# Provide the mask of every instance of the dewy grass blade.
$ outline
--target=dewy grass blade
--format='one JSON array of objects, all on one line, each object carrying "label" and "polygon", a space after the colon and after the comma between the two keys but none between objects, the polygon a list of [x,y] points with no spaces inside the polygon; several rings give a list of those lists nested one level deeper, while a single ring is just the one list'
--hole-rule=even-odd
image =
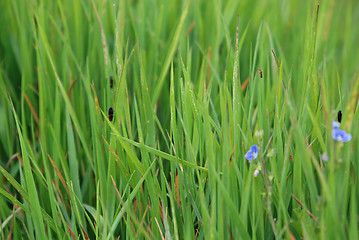
[{"label": "dewy grass blade", "polygon": [[179,40],[181,31],[186,18],[191,1],[192,0],[188,0],[184,10],[182,14],[171,42],[165,59],[162,68],[160,76],[152,97],[152,104],[154,105],[157,101],[159,97],[162,90],[162,89],[168,69],[172,60],[173,55],[176,49],[177,44]]},{"label": "dewy grass blade", "polygon": [[[0,192],[0,238],[29,239],[87,238],[202,239],[207,238],[222,239],[251,238],[255,239],[358,238],[358,158],[359,114],[358,99],[359,85],[358,68],[359,56],[355,50],[359,37],[355,24],[359,16],[357,0],[335,1],[319,5],[319,0],[268,1],[234,0],[209,2],[204,0],[158,1],[0,1],[1,14],[0,64],[0,172],[3,182]],[[343,120],[338,128],[351,134],[351,140],[342,144],[332,138],[332,123],[340,109]],[[249,162],[244,157],[252,145],[259,145],[258,158]],[[108,120],[107,111],[111,106],[114,111],[112,122]]]},{"label": "dewy grass blade", "polygon": [[200,170],[204,171],[208,171],[208,169],[204,167],[198,166],[197,166],[194,164],[184,160],[182,160],[176,157],[164,152],[160,151],[156,149],[140,143],[138,143],[132,140],[119,136],[117,136],[123,139],[126,142],[130,143],[130,144],[139,148],[142,148],[149,152],[154,154],[164,159],[181,164],[182,162],[184,166],[185,166]]},{"label": "dewy grass blade", "polygon": [[25,145],[17,114],[11,100],[9,95],[9,101],[11,105],[15,120],[20,142],[22,153],[22,157],[24,165],[24,170],[26,185],[28,192],[29,196],[28,203],[31,207],[32,219],[34,226],[36,234],[39,238],[46,239],[46,235],[45,231],[44,222],[42,215],[38,193],[35,184],[34,177],[32,173],[32,169],[28,155]]},{"label": "dewy grass blade", "polygon": [[107,240],[109,240],[111,236],[117,227],[118,224],[123,215],[127,209],[130,201],[131,203],[132,201],[139,190],[142,184],[145,180],[147,176],[151,170],[154,165],[155,165],[156,161],[153,161],[149,168],[145,171],[142,177],[135,187],[134,188],[130,195],[130,196],[126,201],[120,211],[116,216],[114,221],[111,226],[110,232],[107,237]]},{"label": "dewy grass blade", "polygon": [[53,70],[56,77],[56,81],[60,90],[65,101],[73,122],[75,126],[80,139],[82,143],[82,145],[86,155],[86,158],[91,167],[93,168],[92,158],[88,149],[86,141],[82,130],[74,109],[70,101],[58,75],[54,63],[53,58],[51,55],[49,47],[47,42],[47,38],[40,25],[39,28],[39,32],[41,37],[44,42],[44,46],[46,51]]}]

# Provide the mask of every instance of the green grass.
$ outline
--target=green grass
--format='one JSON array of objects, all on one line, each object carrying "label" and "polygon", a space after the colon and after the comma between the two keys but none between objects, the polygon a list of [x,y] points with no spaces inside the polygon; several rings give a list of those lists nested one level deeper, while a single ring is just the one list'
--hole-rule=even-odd
[{"label": "green grass", "polygon": [[[0,187],[0,239],[131,239],[135,238],[156,239],[358,239],[359,186],[355,179],[359,174],[358,106],[359,88],[357,44],[359,40],[359,4],[356,0],[338,1],[284,1],[280,0],[236,1],[130,1],[36,1],[2,0],[0,4],[0,174],[3,183]],[[340,109],[344,113],[341,128],[353,135],[351,142],[343,143],[333,141],[331,124]],[[258,158],[250,163],[243,157],[254,143],[260,147]],[[107,111],[110,106],[114,108],[114,121],[108,121]],[[320,157],[325,151],[329,157],[327,163]],[[114,87],[110,88],[110,75],[114,80]],[[254,171],[259,170],[260,174],[254,178]]]}]

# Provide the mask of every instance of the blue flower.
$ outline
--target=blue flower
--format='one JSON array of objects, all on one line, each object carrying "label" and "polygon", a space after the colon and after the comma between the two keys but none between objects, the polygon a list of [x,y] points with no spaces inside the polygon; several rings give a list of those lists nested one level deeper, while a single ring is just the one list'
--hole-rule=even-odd
[{"label": "blue flower", "polygon": [[325,151],[321,156],[322,160],[326,162],[328,162],[328,160],[329,158],[327,153]]},{"label": "blue flower", "polygon": [[332,136],[334,140],[341,142],[347,142],[351,140],[352,138],[351,134],[346,133],[344,130],[338,129],[333,129],[332,132]]},{"label": "blue flower", "polygon": [[332,128],[335,129],[339,128],[340,127],[340,123],[339,123],[335,121],[333,121],[332,124]]},{"label": "blue flower", "polygon": [[256,145],[252,145],[249,151],[245,154],[245,158],[251,162],[251,161],[256,159],[258,155],[258,146]]}]

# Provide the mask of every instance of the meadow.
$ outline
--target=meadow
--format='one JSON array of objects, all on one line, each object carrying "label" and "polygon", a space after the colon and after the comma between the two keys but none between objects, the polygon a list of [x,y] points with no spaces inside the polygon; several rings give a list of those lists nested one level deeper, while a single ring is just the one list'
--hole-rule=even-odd
[{"label": "meadow", "polygon": [[0,239],[358,239],[359,187],[355,177],[359,175],[359,130],[358,126],[359,72],[359,2],[355,0],[336,1],[268,0],[190,0],[166,1],[156,0],[82,1],[1,0],[0,5],[0,178]]}]

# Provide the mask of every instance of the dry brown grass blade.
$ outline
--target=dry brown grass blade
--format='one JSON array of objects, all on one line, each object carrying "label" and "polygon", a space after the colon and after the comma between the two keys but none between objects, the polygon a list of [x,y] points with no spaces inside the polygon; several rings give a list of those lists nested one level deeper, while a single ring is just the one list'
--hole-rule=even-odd
[{"label": "dry brown grass blade", "polygon": [[229,161],[230,166],[231,166],[232,160],[232,158],[234,154],[236,147],[235,145],[232,151],[230,156]]},{"label": "dry brown grass blade", "polygon": [[302,203],[297,197],[292,194],[291,195],[295,200],[308,214],[308,216],[309,214],[311,218],[312,216],[312,220],[313,219],[317,222],[318,220],[309,210],[304,207]]},{"label": "dry brown grass blade", "polygon": [[119,157],[118,156],[110,146],[108,142],[103,135],[101,135],[103,139],[108,147],[110,151],[113,155],[115,157],[116,163],[119,159]]},{"label": "dry brown grass blade", "polygon": [[[206,75],[207,83],[206,81],[207,86],[209,85],[208,82],[210,78],[211,74],[209,73],[211,73],[211,69],[209,64],[208,63],[206,71]],[[209,45],[208,50],[207,56],[208,62],[211,62],[212,50],[212,49]]]},{"label": "dry brown grass blade", "polygon": [[90,240],[90,239],[81,225],[80,226],[80,227],[83,233],[84,237],[86,240]]},{"label": "dry brown grass blade", "polygon": [[60,198],[59,200],[58,198],[59,203],[61,203],[62,201],[64,208],[65,206],[65,211],[67,212],[68,210],[63,196],[61,191],[60,190],[60,189],[57,183],[53,181],[52,182],[52,183],[54,187],[55,188],[56,188],[59,194]]},{"label": "dry brown grass blade", "polygon": [[69,88],[68,93],[68,98],[70,98],[71,94],[71,92],[75,83],[77,82],[78,78],[77,78],[73,80]]},{"label": "dry brown grass blade", "polygon": [[19,161],[21,165],[22,166],[23,166],[23,162],[21,157],[19,153],[18,152],[16,153],[10,157],[10,158],[6,165],[6,169],[7,169],[9,168],[11,163],[13,159],[17,158]]},{"label": "dry brown grass blade", "polygon": [[98,110],[99,114],[102,115],[101,112],[101,107],[100,109],[98,98],[96,92],[92,83],[91,82],[91,86],[94,96],[95,103],[96,107],[96,110]]},{"label": "dry brown grass blade", "polygon": [[[124,204],[121,194],[120,194],[115,182],[115,180],[114,180],[112,175],[110,175],[114,186],[117,194],[120,201],[120,205],[122,205],[123,207]],[[122,217],[126,224],[127,221],[124,214],[123,213]]]},{"label": "dry brown grass blade", "polygon": [[69,232],[69,233],[74,240],[78,239],[76,237],[76,235],[73,231],[69,226],[66,222],[66,224],[67,228]]},{"label": "dry brown grass blade", "polygon": [[24,94],[24,97],[29,106],[32,113],[37,124],[38,126],[39,124],[39,118],[31,103],[26,94]]},{"label": "dry brown grass blade", "polygon": [[288,227],[288,230],[290,235],[290,239],[292,240],[296,240],[296,239],[292,233],[289,229]]},{"label": "dry brown grass blade", "polygon": [[278,68],[279,71],[280,69],[280,67],[278,59],[273,49],[271,50],[272,52],[272,54],[275,60],[277,68]]},{"label": "dry brown grass blade", "polygon": [[185,36],[189,35],[191,33],[195,26],[195,22],[192,22],[191,24],[186,31]]},{"label": "dry brown grass blade", "polygon": [[179,208],[181,205],[179,191],[179,179],[177,170],[176,169],[175,185],[175,200],[178,205]]},{"label": "dry brown grass blade", "polygon": [[113,175],[110,175],[114,186],[117,194],[119,198],[120,201],[123,202],[122,198],[119,192],[115,182],[112,176]]},{"label": "dry brown grass blade", "polygon": [[160,217],[163,223],[164,222],[163,218],[164,220],[163,213],[164,215],[163,210],[160,202],[159,205],[159,209]]},{"label": "dry brown grass blade", "polygon": [[9,233],[7,239],[7,240],[11,240],[12,238],[13,228],[14,224],[15,212],[15,208],[13,208],[12,217],[10,228]]},{"label": "dry brown grass blade", "polygon": [[67,193],[68,194],[69,194],[69,190],[68,189],[65,181],[61,173],[53,161],[49,154],[48,155],[49,160],[50,158],[51,164],[52,164],[60,179],[60,180],[62,183]]},{"label": "dry brown grass blade", "polygon": [[162,231],[158,222],[157,218],[155,216],[155,221],[157,225],[161,236],[161,240],[165,240],[164,236],[163,235]]},{"label": "dry brown grass blade", "polygon": [[249,77],[247,77],[247,78],[241,86],[241,90],[244,91],[248,85],[249,81]]}]

